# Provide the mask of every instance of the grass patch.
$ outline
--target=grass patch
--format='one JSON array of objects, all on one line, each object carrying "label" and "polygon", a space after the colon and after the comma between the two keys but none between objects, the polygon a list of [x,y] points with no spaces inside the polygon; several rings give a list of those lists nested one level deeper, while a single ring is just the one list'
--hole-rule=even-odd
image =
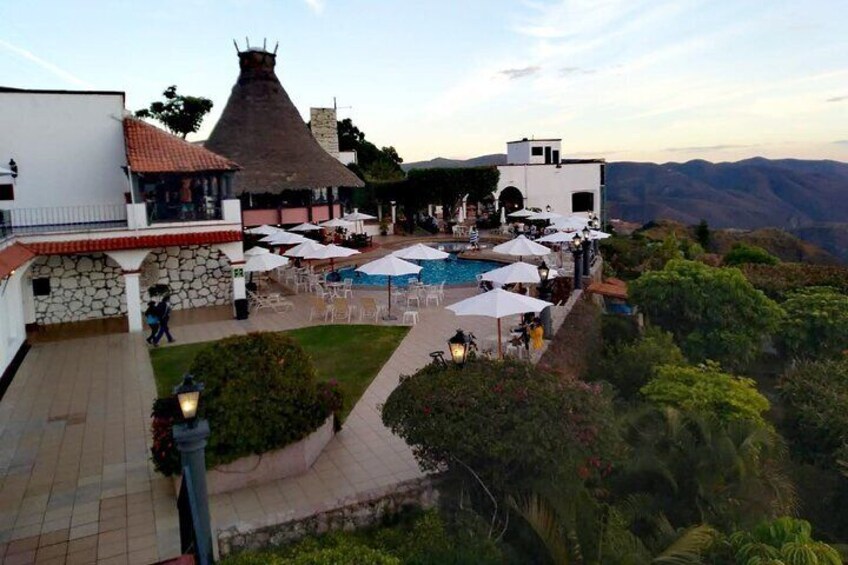
[{"label": "grass patch", "polygon": [[[312,358],[319,381],[337,380],[344,396],[345,405],[342,414],[344,420],[365,390],[408,332],[410,328],[401,326],[349,325],[323,325],[282,332],[297,341]],[[202,342],[150,350],[151,358],[159,397],[169,396],[187,371],[198,353],[216,342]]]}]

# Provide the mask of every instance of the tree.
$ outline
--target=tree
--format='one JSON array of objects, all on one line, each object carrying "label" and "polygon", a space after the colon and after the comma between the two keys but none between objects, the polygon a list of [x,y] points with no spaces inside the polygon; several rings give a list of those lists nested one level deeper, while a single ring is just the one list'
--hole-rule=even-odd
[{"label": "tree", "polygon": [[151,103],[149,108],[136,111],[135,116],[141,118],[151,118],[160,122],[173,133],[185,139],[188,134],[198,131],[204,118],[211,110],[214,102],[207,98],[183,95],[177,94],[177,86],[171,85],[163,93],[164,101],[156,101]]},{"label": "tree", "polygon": [[439,203],[443,208],[443,212],[445,219],[454,217],[458,208],[466,197],[472,202],[482,201],[496,191],[500,172],[494,167],[470,167],[468,168],[447,168],[415,169],[409,172],[408,176],[410,192],[414,193],[417,200],[424,203]]},{"label": "tree", "polygon": [[694,261],[672,260],[663,270],[648,272],[630,284],[631,299],[646,315],[650,322],[671,333],[691,361],[698,362],[713,359],[728,367],[743,367],[759,353],[763,339],[776,328],[781,312],[778,306],[750,284],[738,269],[730,268],[714,268]]},{"label": "tree", "polygon": [[745,264],[756,264],[775,265],[781,261],[765,249],[755,245],[750,245],[742,243],[736,243],[727,254],[723,257],[723,264],[727,266],[733,266]]},{"label": "tree", "polygon": [[793,292],[782,305],[786,315],[782,318],[777,335],[778,348],[787,356],[812,358],[817,359],[838,357],[848,351],[848,296],[828,287],[811,287]]},{"label": "tree", "polygon": [[385,181],[393,181],[402,179],[405,175],[400,165],[403,161],[393,146],[384,147],[380,150],[372,143],[366,139],[366,135],[349,118],[337,122],[337,130],[339,138],[339,151],[356,151],[358,168],[362,171],[364,180],[380,182]]},{"label": "tree", "polygon": [[731,560],[740,565],[790,564],[795,565],[841,565],[843,561],[838,551],[825,543],[812,539],[812,527],[807,521],[788,517],[783,517],[761,523],[749,531],[740,531],[733,533],[724,543],[719,544],[714,556],[716,564],[724,564]]},{"label": "tree", "polygon": [[667,365],[656,368],[656,374],[640,391],[645,398],[660,406],[670,407],[689,412],[709,414],[726,423],[735,420],[745,420],[761,425],[766,425],[763,415],[769,408],[769,401],[759,393],[753,380],[723,373],[715,363],[708,362],[698,367],[675,365]]},{"label": "tree", "polygon": [[711,234],[710,229],[706,220],[702,218],[701,220],[695,229],[695,235],[696,239],[703,249],[708,249],[710,244],[711,238]]}]

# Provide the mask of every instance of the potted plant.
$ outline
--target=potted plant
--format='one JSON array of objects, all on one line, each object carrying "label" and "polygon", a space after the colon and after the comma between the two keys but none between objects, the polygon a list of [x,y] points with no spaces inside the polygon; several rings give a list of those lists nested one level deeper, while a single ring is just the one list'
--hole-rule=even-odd
[{"label": "potted plant", "polygon": [[386,218],[384,218],[380,220],[379,228],[381,236],[387,236],[388,234],[388,230],[389,224]]}]

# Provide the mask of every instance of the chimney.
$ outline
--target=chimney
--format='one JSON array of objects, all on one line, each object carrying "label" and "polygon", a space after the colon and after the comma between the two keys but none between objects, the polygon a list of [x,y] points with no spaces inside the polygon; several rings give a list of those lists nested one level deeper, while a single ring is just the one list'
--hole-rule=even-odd
[{"label": "chimney", "polygon": [[332,156],[337,159],[339,158],[339,151],[338,134],[336,112],[335,108],[310,108],[310,124],[312,135],[323,149]]}]

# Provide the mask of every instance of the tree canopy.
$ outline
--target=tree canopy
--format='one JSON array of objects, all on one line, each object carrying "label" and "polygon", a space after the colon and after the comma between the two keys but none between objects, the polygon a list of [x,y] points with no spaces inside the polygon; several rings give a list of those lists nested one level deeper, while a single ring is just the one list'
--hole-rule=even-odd
[{"label": "tree canopy", "polygon": [[185,139],[188,134],[197,132],[204,118],[212,110],[213,102],[208,98],[177,94],[177,86],[171,85],[163,93],[164,101],[153,101],[148,108],[136,111],[135,116],[141,118],[149,118],[157,120],[173,133]]},{"label": "tree canopy", "polygon": [[828,287],[811,287],[796,291],[782,304],[785,314],[781,321],[777,335],[779,348],[789,357],[828,358],[838,357],[848,350],[848,296]]},{"label": "tree canopy", "polygon": [[366,139],[366,134],[354,125],[350,117],[337,122],[337,125],[340,151],[357,151],[357,167],[364,181],[392,181],[404,178],[404,173],[400,166],[403,160],[393,146],[379,148]]}]

